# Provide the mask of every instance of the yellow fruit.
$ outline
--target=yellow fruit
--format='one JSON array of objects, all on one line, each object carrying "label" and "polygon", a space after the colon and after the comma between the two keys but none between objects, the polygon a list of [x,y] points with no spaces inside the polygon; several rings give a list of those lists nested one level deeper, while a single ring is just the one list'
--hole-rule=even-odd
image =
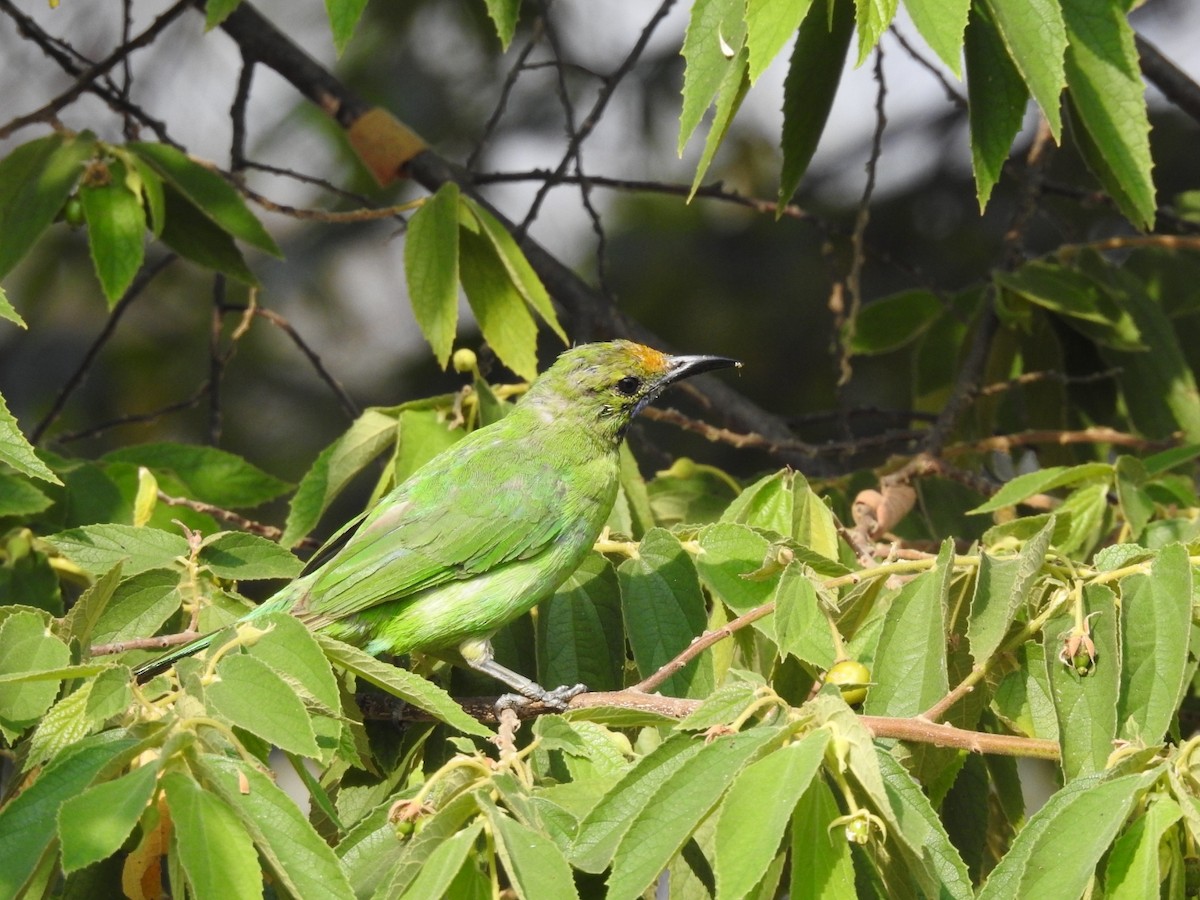
[{"label": "yellow fruit", "polygon": [[854,660],[844,659],[837,662],[831,667],[826,676],[826,681],[839,686],[844,701],[850,705],[859,705],[865,700],[870,682],[870,671],[866,665]]}]

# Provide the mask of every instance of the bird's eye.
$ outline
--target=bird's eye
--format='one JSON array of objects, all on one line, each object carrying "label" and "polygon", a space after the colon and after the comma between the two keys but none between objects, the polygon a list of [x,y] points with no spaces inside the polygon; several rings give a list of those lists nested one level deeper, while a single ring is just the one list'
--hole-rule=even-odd
[{"label": "bird's eye", "polygon": [[617,391],[625,396],[632,396],[637,392],[641,385],[641,380],[634,376],[627,376],[620,379],[615,386]]}]

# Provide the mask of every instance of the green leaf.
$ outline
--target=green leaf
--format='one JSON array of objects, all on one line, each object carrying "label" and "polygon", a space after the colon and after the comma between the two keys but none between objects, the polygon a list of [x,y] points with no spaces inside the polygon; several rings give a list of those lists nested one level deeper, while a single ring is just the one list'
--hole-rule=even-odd
[{"label": "green leaf", "polygon": [[746,42],[749,52],[749,77],[751,84],[755,83],[799,27],[813,4],[813,0],[748,0],[745,14],[747,30]]},{"label": "green leaf", "polygon": [[978,896],[980,900],[1003,900],[1015,897],[1078,897],[1083,895],[1094,874],[1095,867],[1145,790],[1161,773],[1156,769],[1106,780],[1103,775],[1075,780],[1054,794],[1018,834],[1008,852],[989,876]]},{"label": "green leaf", "polygon": [[441,409],[403,409],[398,414],[396,422],[398,441],[392,467],[394,483],[399,484],[405,480],[426,462],[451,446],[466,435],[466,431],[460,427],[452,427]]},{"label": "green leaf", "polygon": [[117,160],[107,162],[105,174],[100,175],[98,170],[90,171],[79,191],[85,214],[92,262],[110,308],[120,299],[142,265],[144,259],[146,224],[145,212],[140,194],[133,190],[124,164]]},{"label": "green leaf", "polygon": [[383,663],[354,647],[318,633],[313,634],[328,658],[336,665],[346,669],[358,677],[430,713],[447,724],[465,733],[482,737],[490,737],[492,732],[462,710],[461,706],[442,689],[423,678],[398,667]]},{"label": "green leaf", "polygon": [[243,760],[206,754],[199,757],[198,769],[206,786],[214,790],[232,809],[279,881],[294,896],[314,900],[325,898],[348,900],[354,896],[346,877],[332,849],[316,832],[294,800],[278,787],[271,778]]},{"label": "green leaf", "polygon": [[715,111],[693,179],[689,201],[700,187],[718,148],[722,143],[737,112],[750,86],[747,49],[742,45],[727,68],[718,88]]},{"label": "green leaf", "polygon": [[303,567],[301,561],[280,545],[257,535],[238,532],[223,532],[205,542],[199,557],[201,563],[217,577],[238,580],[293,578],[299,575]]},{"label": "green leaf", "polygon": [[524,298],[513,283],[493,244],[486,239],[463,229],[460,233],[460,277],[470,305],[485,339],[503,363],[522,378],[531,381],[537,376],[536,342],[537,327]]},{"label": "green leaf", "polygon": [[77,135],[51,134],[16,147],[0,163],[0,233],[5,237],[0,243],[0,278],[6,276],[26,254],[41,235],[52,223],[78,182],[85,163],[94,151],[95,139],[87,132]]},{"label": "green leaf", "polygon": [[624,635],[622,627],[620,589],[615,570],[605,557],[593,552],[556,591],[554,595],[539,606],[536,624],[539,680],[548,684],[585,684],[593,691],[619,690],[623,685]]},{"label": "green leaf", "polygon": [[134,142],[126,146],[144,160],[206,217],[222,231],[272,255],[282,257],[281,251],[259,221],[247,207],[240,194],[224,178],[179,150],[167,144]]},{"label": "green leaf", "polygon": [[320,755],[312,725],[303,704],[294,691],[265,661],[249,655],[235,654],[223,658],[216,668],[217,679],[205,688],[206,700],[217,715],[286,751],[314,758]]},{"label": "green leaf", "polygon": [[[970,5],[971,13],[965,36],[965,52],[972,159],[980,211],[984,210],[995,186],[998,182],[1014,141],[1022,126],[1029,95],[1021,74],[1013,63],[987,5],[982,2]],[[914,4],[909,0],[907,6],[912,10]]]},{"label": "green leaf", "polygon": [[222,23],[240,4],[241,0],[207,0],[205,7],[205,30],[212,30]]},{"label": "green leaf", "polygon": [[578,898],[571,870],[559,849],[548,837],[497,811],[490,816],[498,855],[517,895],[525,900],[549,900]]},{"label": "green leaf", "polygon": [[1016,615],[1028,603],[1044,562],[1054,530],[1055,524],[1053,516],[1034,537],[1026,542],[1016,557],[1002,558],[982,552],[967,627],[967,634],[973,659],[980,665],[990,658],[1000,645]]},{"label": "green leaf", "polygon": [[456,333],[458,316],[459,248],[459,188],[454,182],[447,182],[410,217],[404,247],[405,270],[413,313],[438,362],[443,368],[447,366]]},{"label": "green leaf", "polygon": [[[206,791],[188,775],[175,771],[164,774],[162,781],[171,813],[173,843],[192,892],[199,898],[255,897],[262,894],[262,878],[253,842],[238,818],[224,800]],[[183,894],[183,885],[171,885],[177,894]]]},{"label": "green leaf", "polygon": [[[663,529],[656,528],[647,533],[640,545],[638,555],[622,562],[617,570],[625,629],[641,677],[648,676],[679,653],[704,631],[707,619],[705,603],[694,566],[677,538]],[[660,686],[658,690],[666,696],[704,696],[714,688],[714,674],[710,654],[703,653]]]},{"label": "green leaf", "polygon": [[157,784],[158,766],[145,764],[118,778],[95,785],[65,801],[58,812],[58,832],[61,843],[63,871],[68,874],[114,854],[130,835],[154,793]]},{"label": "green leaf", "polygon": [[1061,766],[1066,781],[1103,770],[1113,747],[1112,743],[1117,734],[1117,716],[1121,679],[1117,639],[1117,611],[1113,591],[1103,584],[1089,584],[1083,589],[1084,610],[1097,657],[1087,676],[1080,676],[1074,668],[1060,661],[1059,653],[1074,624],[1073,616],[1066,614],[1056,616],[1046,624],[1043,636],[1047,671],[1058,724],[1062,751]]},{"label": "green leaf", "polygon": [[1015,271],[994,273],[993,278],[997,284],[1029,301],[1064,317],[1072,327],[1104,346],[1122,350],[1144,350],[1145,346],[1136,322],[1119,298],[1113,295],[1103,281],[1072,268],[1041,260],[1034,260],[1025,264]]},{"label": "green leaf", "polygon": [[[823,778],[814,778],[796,806],[792,821],[791,843],[792,859],[789,900],[845,900],[856,896],[854,884],[855,879],[850,844],[836,829],[831,830],[829,826],[842,813]],[[795,864],[802,859],[803,865]]]},{"label": "green leaf", "polygon": [[114,730],[81,741],[68,748],[39,773],[35,780],[0,809],[0,897],[10,898],[20,895],[22,886],[33,874],[44,852],[54,838],[59,809],[65,801],[82,793],[100,771],[138,743],[122,731]]},{"label": "green leaf", "polygon": [[891,23],[897,10],[898,0],[855,0],[858,40],[858,56],[855,65],[860,67],[867,58]]},{"label": "green leaf", "polygon": [[945,619],[951,578],[953,574],[953,541],[947,540],[939,554],[935,567],[907,583],[894,598],[886,614],[872,668],[872,680],[877,683],[869,690],[864,707],[865,712],[872,715],[911,716],[922,713],[948,692]]},{"label": "green leaf", "polygon": [[1064,57],[1067,46],[1067,36],[1062,10],[1057,0],[982,0],[992,17],[1013,62],[1045,116],[1056,143],[1061,137],[1060,96],[1066,84]]},{"label": "green leaf", "polygon": [[324,0],[330,24],[336,52],[339,57],[343,54],[360,20],[366,5],[366,0]]},{"label": "green leaf", "polygon": [[157,474],[170,474],[184,484],[192,497],[226,508],[240,508],[257,506],[281,495],[290,488],[289,484],[273,476],[236,455],[213,447],[162,442],[130,445],[108,453],[101,459],[107,463],[125,463],[148,468]]},{"label": "green leaf", "polygon": [[[774,580],[756,580],[745,577],[760,569],[770,549],[770,541],[745,524],[719,523],[702,528],[697,537],[701,552],[695,561],[695,567],[705,587],[738,614],[744,613],[771,600],[776,588]],[[773,614],[755,624],[769,623],[769,634],[774,635]]]},{"label": "green leaf", "polygon": [[817,730],[746,767],[733,782],[721,806],[715,834],[715,869],[719,898],[747,896],[767,871],[800,798],[809,788],[820,767],[830,736],[829,731]]},{"label": "green leaf", "polygon": [[127,576],[170,565],[180,556],[186,556],[188,552],[187,542],[183,536],[148,527],[142,528],[116,524],[98,524],[69,529],[44,538],[69,559],[94,576],[98,576],[108,571],[119,562],[123,562],[123,571]]},{"label": "green leaf", "polygon": [[[67,664],[71,655],[66,645],[48,629],[43,618],[35,612],[22,610],[7,616],[0,624],[0,645],[5,649],[0,658],[0,675],[15,675],[56,669]],[[0,684],[0,723],[6,731],[10,729],[22,730],[35,721],[50,707],[58,693],[60,678],[51,680]]]},{"label": "green leaf", "polygon": [[1065,62],[1073,122],[1087,131],[1091,151],[1085,154],[1086,161],[1129,220],[1144,230],[1153,227],[1156,205],[1149,138],[1150,126],[1133,30],[1128,21],[1126,11],[1111,3],[1097,3],[1092,0],[1061,0],[1068,39]]},{"label": "green leaf", "polygon": [[[166,569],[152,569],[125,580],[115,589],[107,601],[88,613],[93,622],[90,633],[90,643],[101,644],[148,636],[155,633],[179,608],[182,598],[179,592],[180,573]],[[112,576],[106,573],[105,580]]]},{"label": "green leaf", "polygon": [[[91,723],[85,714],[93,683],[89,681],[84,683],[80,688],[58,700],[40,719],[29,740],[28,751],[24,761],[25,772],[33,769],[85,737],[91,730]],[[56,687],[58,683],[56,678],[51,684]]]},{"label": "green leaf", "polygon": [[293,547],[316,526],[322,514],[347,485],[349,481],[394,442],[397,436],[397,421],[395,416],[376,409],[366,409],[345,433],[321,452],[311,468],[302,479],[291,502],[284,534],[280,541],[281,546]]},{"label": "green leaf", "polygon": [[1160,884],[1166,873],[1161,870],[1159,846],[1165,832],[1183,816],[1182,809],[1174,799],[1165,795],[1155,795],[1149,804],[1145,814],[1137,818],[1114,842],[1105,870],[1105,896],[1111,900],[1138,900],[1158,894]]},{"label": "green leaf", "polygon": [[1092,483],[1103,480],[1106,484],[1112,477],[1114,467],[1105,463],[1086,463],[1075,466],[1052,466],[1015,477],[1004,485],[990,500],[971,510],[970,514],[990,513],[1019,503],[1035,495],[1061,487]]},{"label": "green leaf", "polygon": [[851,4],[842,0],[816,0],[801,24],[784,85],[783,122],[781,138],[782,164],[776,214],[779,218],[795,192],[814,155],[829,115],[840,82],[854,27],[854,16]]},{"label": "green leaf", "polygon": [[833,644],[830,622],[821,609],[815,587],[805,569],[793,563],[788,565],[780,576],[774,598],[776,605],[774,616],[776,635],[780,658],[789,653],[822,669],[828,669],[836,660],[837,652]]},{"label": "green leaf", "polygon": [[1051,697],[1043,646],[1033,642],[1027,642],[1018,649],[1016,655],[1017,668],[1005,676],[994,694],[994,706],[998,715],[1015,730],[1028,736],[1058,741],[1059,737],[1057,721]]},{"label": "green leaf", "polygon": [[649,798],[689,760],[697,755],[705,745],[688,735],[678,734],[669,738],[637,762],[608,792],[580,823],[567,854],[572,865],[584,872],[601,873],[611,864],[618,847],[632,824],[635,815],[642,809]]},{"label": "green leaf", "polygon": [[929,46],[959,79],[962,75],[962,54],[965,30],[968,26],[968,14],[971,8],[971,0],[905,0],[905,6],[919,32]]},{"label": "green leaf", "polygon": [[507,50],[511,43],[519,17],[521,0],[484,0],[488,13],[494,24],[500,41],[502,50]]},{"label": "green leaf", "polygon": [[531,308],[566,345],[570,343],[566,334],[558,320],[550,297],[540,279],[511,234],[489,211],[471,197],[463,197],[462,202],[470,211],[480,228],[480,232],[492,245],[498,259],[503,265],[513,286]]},{"label": "green leaf", "polygon": [[51,505],[51,499],[24,478],[0,472],[0,517],[27,517],[35,515]]},{"label": "green leaf", "polygon": [[21,432],[15,418],[10,412],[2,395],[0,395],[0,463],[5,463],[19,472],[60,486],[63,482],[36,456],[34,449]]},{"label": "green leaf", "polygon": [[850,351],[857,355],[871,355],[892,352],[919,338],[944,311],[943,303],[931,292],[923,290],[912,290],[882,298],[864,306],[854,321],[853,330],[846,328],[845,333]]},{"label": "green leaf", "polygon": [[903,880],[915,882],[921,896],[951,897],[971,900],[973,893],[970,877],[959,853],[951,843],[941,822],[920,785],[888,752],[879,747],[876,754],[888,801],[880,811],[887,824],[889,841],[895,841],[901,849],[900,858],[903,862]]},{"label": "green leaf", "polygon": [[94,628],[110,602],[121,579],[121,566],[117,565],[95,581],[77,600],[65,617],[60,633],[69,639],[74,639],[83,647],[89,646]]},{"label": "green leaf", "polygon": [[13,306],[8,299],[3,287],[0,287],[0,318],[5,319],[24,329],[28,327],[24,320]]},{"label": "green leaf", "polygon": [[223,273],[245,284],[254,286],[258,283],[231,236],[212,221],[183,194],[169,184],[165,184],[163,192],[163,223],[160,239],[182,257],[209,269]]},{"label": "green leaf", "polygon": [[686,61],[678,149],[680,155],[725,81],[730,68],[747,66],[745,58],[738,59],[738,53],[743,47],[746,36],[745,9],[744,0],[697,0],[692,8],[681,52]]},{"label": "green leaf", "polygon": [[464,864],[483,827],[482,822],[476,822],[438,844],[421,866],[417,875],[405,892],[397,895],[405,900],[421,900],[427,898],[448,896],[447,891]]},{"label": "green leaf", "polygon": [[1176,543],[1161,549],[1148,574],[1131,575],[1122,580],[1120,610],[1122,645],[1120,691],[1117,717],[1118,737],[1148,745],[1160,743],[1170,726],[1187,687],[1185,681],[1192,616],[1191,605],[1179,600],[1193,596],[1192,571],[1186,546]]},{"label": "green leaf", "polygon": [[668,863],[682,848],[686,840],[715,806],[741,770],[783,737],[784,731],[778,728],[756,727],[740,733],[718,737],[684,762],[653,794],[642,798],[642,805],[618,846],[607,883],[609,900],[630,900],[641,896]]},{"label": "green leaf", "polygon": [[1129,528],[1130,537],[1134,540],[1138,539],[1153,516],[1155,511],[1154,500],[1145,489],[1148,476],[1143,462],[1135,457],[1123,455],[1117,458],[1114,469],[1115,473],[1115,487],[1121,513]]},{"label": "green leaf", "polygon": [[[379,885],[373,896],[377,898],[389,898],[401,896],[421,873],[433,852],[462,829],[464,824],[479,812],[478,800],[473,793],[464,792],[445,803],[433,815],[421,819],[423,827],[409,838],[388,881]],[[387,822],[386,840],[394,844],[396,839],[394,826]],[[347,867],[354,862],[348,854],[342,861]],[[365,894],[355,882],[356,892],[360,897]],[[355,878],[355,871],[351,869],[351,878]]]},{"label": "green leaf", "polygon": [[337,683],[325,654],[311,632],[295,617],[286,613],[273,613],[256,618],[256,624],[268,631],[248,649],[249,655],[269,665],[275,673],[291,684],[297,685],[303,692],[335,714],[340,710],[341,702]]}]

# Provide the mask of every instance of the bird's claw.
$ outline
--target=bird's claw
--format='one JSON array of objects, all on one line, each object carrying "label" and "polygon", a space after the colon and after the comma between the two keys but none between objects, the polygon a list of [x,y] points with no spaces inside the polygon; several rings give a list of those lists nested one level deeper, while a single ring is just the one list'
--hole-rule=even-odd
[{"label": "bird's claw", "polygon": [[562,685],[552,690],[541,690],[537,696],[528,696],[517,693],[507,693],[500,696],[494,706],[497,716],[505,709],[519,710],[533,702],[539,702],[549,707],[559,710],[565,710],[572,698],[587,691],[586,684]]}]

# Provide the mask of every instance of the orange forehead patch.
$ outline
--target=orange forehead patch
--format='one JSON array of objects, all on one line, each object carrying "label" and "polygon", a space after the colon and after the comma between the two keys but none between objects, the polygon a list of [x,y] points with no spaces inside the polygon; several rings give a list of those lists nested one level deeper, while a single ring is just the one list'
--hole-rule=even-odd
[{"label": "orange forehead patch", "polygon": [[629,348],[630,355],[634,357],[640,366],[648,371],[655,372],[665,371],[667,367],[667,356],[659,351],[641,344],[632,344]]}]

